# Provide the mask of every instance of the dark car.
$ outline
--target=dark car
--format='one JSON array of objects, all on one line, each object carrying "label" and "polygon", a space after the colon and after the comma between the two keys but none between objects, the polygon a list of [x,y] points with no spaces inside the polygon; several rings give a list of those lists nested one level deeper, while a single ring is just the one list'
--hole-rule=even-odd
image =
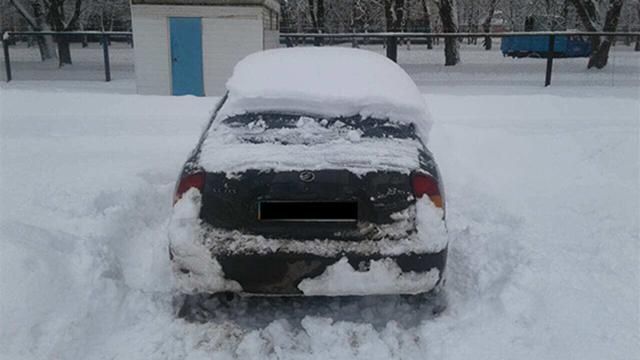
[{"label": "dark car", "polygon": [[[438,290],[443,285],[448,242],[444,218],[444,196],[438,168],[424,141],[429,122],[424,100],[411,80],[397,65],[376,54],[352,49],[286,49],[251,55],[239,64],[227,86],[228,93],[219,103],[199,142],[183,168],[176,188],[174,212],[170,228],[170,253],[180,290],[191,293],[231,292],[258,295],[332,295],[417,294]],[[399,79],[387,81],[387,89],[372,89],[366,75],[376,74]],[[279,76],[292,76],[292,80],[281,80]]]}]

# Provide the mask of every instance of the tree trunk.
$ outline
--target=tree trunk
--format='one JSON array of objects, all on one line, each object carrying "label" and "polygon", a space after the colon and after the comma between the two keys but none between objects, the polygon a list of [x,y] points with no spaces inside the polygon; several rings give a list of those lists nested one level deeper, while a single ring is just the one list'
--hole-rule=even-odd
[{"label": "tree trunk", "polygon": [[[576,10],[578,16],[586,30],[592,32],[597,32],[598,14],[597,10],[596,5],[592,0],[570,0]],[[597,36],[591,36],[590,38],[593,51],[594,52],[599,48],[600,44],[600,38]]]},{"label": "tree trunk", "polygon": [[564,20],[565,29],[568,29],[573,27],[570,27],[568,19],[569,19],[569,9],[568,4],[569,0],[563,0],[562,11],[561,16]]},{"label": "tree trunk", "polygon": [[[313,31],[317,33],[324,33],[324,11],[324,0],[308,0],[309,8]],[[314,46],[321,46],[323,42],[322,38],[316,37],[314,40]]]},{"label": "tree trunk", "polygon": [[[588,63],[588,68],[595,67],[598,69],[603,69],[607,64],[610,50],[614,37],[606,37],[600,44],[600,46],[593,51]],[[608,32],[614,32],[616,31],[623,3],[623,0],[610,0],[609,7],[606,16],[603,31]]]},{"label": "tree trunk", "polygon": [[[482,26],[485,33],[489,33],[491,30],[491,24],[492,20],[498,0],[490,0],[488,13],[483,22]],[[486,36],[484,39],[484,44],[485,50],[492,50],[492,40],[490,36]]]},{"label": "tree trunk", "polygon": [[[598,36],[591,36],[592,48],[592,54],[586,67],[590,68],[594,67],[600,69],[604,68],[608,61],[609,52],[614,39],[610,37],[602,39]],[[599,31],[598,26],[598,17],[597,6],[594,0],[571,0],[584,27],[589,31]],[[610,0],[604,24],[602,31],[608,32],[612,32],[616,31],[623,2],[623,0]]]},{"label": "tree trunk", "polygon": [[[86,35],[83,35],[81,36],[82,48],[87,48],[88,46],[88,40]],[[81,31],[84,31],[84,24],[82,23],[81,22],[79,27]]]},{"label": "tree trunk", "polygon": [[[66,22],[65,4],[65,0],[50,0],[47,10],[47,19],[51,26],[57,31],[61,32],[75,29],[81,12],[81,8],[82,0],[75,0],[74,9],[70,19]],[[57,44],[59,60],[59,66],[61,67],[66,64],[72,64],[71,59],[71,54],[69,44],[69,38],[58,36],[56,40]]]},{"label": "tree trunk", "polygon": [[[44,14],[41,9],[41,5],[37,2],[31,3],[31,8],[19,0],[10,0],[10,2],[29,25],[30,28],[34,31],[47,31],[49,28],[45,21]],[[53,50],[53,40],[51,36],[37,36],[36,40],[39,49],[41,60],[43,61],[55,58],[55,53]]]},{"label": "tree trunk", "polygon": [[[44,36],[38,36],[36,37],[41,58],[42,61],[50,60],[56,58],[56,52],[52,49],[54,49],[54,41],[52,36],[48,35]],[[45,29],[39,31],[47,31],[49,30],[46,26]]]},{"label": "tree trunk", "polygon": [[[423,10],[424,15],[424,19],[423,20],[425,28],[425,32],[430,33],[432,32],[430,14],[430,12],[428,7],[427,0],[422,0],[421,2]],[[432,49],[433,47],[433,42],[431,37],[427,37],[426,39],[427,49]]]},{"label": "tree trunk", "polygon": [[41,60],[44,61],[55,58],[55,53],[52,51],[53,47],[53,41],[51,36],[37,36],[36,39],[40,54]]},{"label": "tree trunk", "polygon": [[69,42],[66,37],[58,36],[56,40],[57,44],[59,63],[59,67],[63,67],[66,64],[70,65],[72,64],[70,48]]},{"label": "tree trunk", "polygon": [[[453,33],[457,32],[458,25],[457,21],[456,0],[438,0],[437,3],[442,24],[443,33]],[[445,66],[453,66],[460,62],[458,46],[458,39],[451,37],[447,37],[445,40]]]},{"label": "tree trunk", "polygon": [[[470,1],[470,6],[467,10],[468,13],[467,18],[467,28],[468,26],[467,32],[472,33],[478,32],[477,31],[478,27],[478,23],[477,14],[474,1]],[[474,37],[469,37],[467,40],[467,44],[476,44],[477,42],[476,38]]]},{"label": "tree trunk", "polygon": [[404,4],[405,0],[384,0],[384,7],[385,19],[386,31],[391,32],[398,32],[402,30],[402,25],[404,17]]},{"label": "tree trunk", "polygon": [[[640,51],[640,36],[639,36],[637,37],[636,38],[635,51]],[[638,19],[640,19],[640,0],[636,1],[636,7]]]}]

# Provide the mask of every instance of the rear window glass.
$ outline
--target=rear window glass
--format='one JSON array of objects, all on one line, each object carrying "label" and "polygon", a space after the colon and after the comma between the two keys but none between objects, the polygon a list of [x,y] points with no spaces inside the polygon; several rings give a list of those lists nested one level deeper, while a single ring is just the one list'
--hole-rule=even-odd
[{"label": "rear window glass", "polygon": [[413,124],[396,123],[389,120],[370,118],[363,118],[359,116],[327,118],[300,115],[269,113],[248,113],[231,117],[222,121],[223,128],[233,133],[242,142],[261,143],[302,144],[326,143],[332,141],[338,141],[342,139],[349,141],[356,141],[362,138],[385,138],[412,139],[416,138],[415,129]]}]

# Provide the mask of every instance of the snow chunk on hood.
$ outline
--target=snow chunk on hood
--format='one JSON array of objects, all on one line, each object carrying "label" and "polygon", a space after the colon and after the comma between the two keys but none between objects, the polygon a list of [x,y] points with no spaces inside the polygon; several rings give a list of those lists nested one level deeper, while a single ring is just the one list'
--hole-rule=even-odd
[{"label": "snow chunk on hood", "polygon": [[360,115],[364,118],[371,117],[411,123],[415,123],[420,133],[426,137],[431,125],[425,100],[414,82],[400,66],[385,57],[370,51],[345,48],[322,47],[324,48],[296,48],[271,50],[255,53],[246,57],[236,65],[232,76],[227,83],[228,96],[227,101],[216,117],[220,119],[248,112],[271,111],[288,111],[332,117]]}]

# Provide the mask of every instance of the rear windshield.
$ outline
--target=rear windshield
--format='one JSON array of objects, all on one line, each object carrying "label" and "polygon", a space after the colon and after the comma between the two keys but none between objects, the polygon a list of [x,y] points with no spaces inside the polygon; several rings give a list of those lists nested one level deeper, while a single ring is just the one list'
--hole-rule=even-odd
[{"label": "rear windshield", "polygon": [[305,144],[326,143],[343,139],[349,141],[357,141],[362,138],[380,138],[415,139],[416,137],[414,125],[394,122],[386,120],[371,118],[364,118],[359,116],[327,118],[300,115],[269,113],[249,113],[231,117],[222,121],[223,128],[231,132],[242,142],[258,143]]}]

